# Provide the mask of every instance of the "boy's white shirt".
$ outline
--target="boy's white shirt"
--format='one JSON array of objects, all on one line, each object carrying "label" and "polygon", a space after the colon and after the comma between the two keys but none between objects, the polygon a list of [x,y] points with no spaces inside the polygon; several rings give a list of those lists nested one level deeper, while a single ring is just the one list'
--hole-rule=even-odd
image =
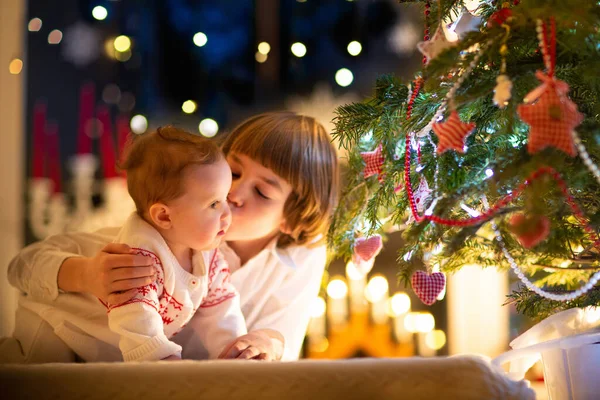
[{"label": "boy's white shirt", "polygon": [[[224,243],[220,248],[231,269],[231,282],[240,294],[241,309],[244,314],[248,331],[260,329],[271,329],[281,332],[285,339],[285,348],[282,360],[297,360],[310,318],[310,306],[317,296],[319,291],[326,261],[326,251],[325,246],[310,248],[303,246],[291,246],[285,249],[277,248],[275,239],[241,268],[239,257]],[[115,241],[120,228],[105,228],[93,233],[73,233],[56,235],[28,246],[15,257],[9,266],[9,280],[13,286],[28,294],[30,298],[53,302],[59,295],[57,283],[58,270],[65,259],[77,256],[92,257],[108,243]],[[202,328],[202,320],[197,314],[183,331],[172,340],[184,346],[183,358],[206,358],[206,354],[194,333]],[[61,298],[72,294],[61,294]]]},{"label": "boy's white shirt", "polygon": [[[127,221],[114,240],[129,244],[138,253],[154,258],[158,277],[155,283],[139,289],[135,297],[125,303],[117,305],[107,305],[90,295],[64,293],[53,299],[47,296],[37,297],[34,293],[21,299],[20,305],[33,311],[53,326],[57,335],[82,358],[87,361],[112,361],[120,359],[127,361],[159,360],[172,355],[181,355],[182,347],[171,339],[194,317],[194,329],[195,339],[200,341],[208,350],[209,358],[216,358],[225,347],[235,339],[247,332],[244,318],[240,310],[239,295],[229,280],[229,270],[219,250],[193,253],[193,273],[183,270],[160,234],[151,226],[134,214]],[[52,250],[49,262],[57,255]]]}]

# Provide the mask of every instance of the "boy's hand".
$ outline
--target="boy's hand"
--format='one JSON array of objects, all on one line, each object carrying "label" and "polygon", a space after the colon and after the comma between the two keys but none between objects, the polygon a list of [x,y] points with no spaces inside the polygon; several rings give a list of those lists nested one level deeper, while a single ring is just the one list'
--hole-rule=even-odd
[{"label": "boy's hand", "polygon": [[280,360],[283,354],[284,344],[284,338],[279,332],[269,329],[264,329],[251,332],[238,338],[225,349],[218,358],[223,359],[249,359],[271,361],[276,360]]},{"label": "boy's hand", "polygon": [[137,288],[150,284],[156,279],[155,272],[151,259],[145,256],[132,254],[129,245],[112,243],[107,245],[93,257],[85,259],[85,267],[82,273],[81,286],[82,292],[90,293],[110,304],[120,304],[134,297]]}]

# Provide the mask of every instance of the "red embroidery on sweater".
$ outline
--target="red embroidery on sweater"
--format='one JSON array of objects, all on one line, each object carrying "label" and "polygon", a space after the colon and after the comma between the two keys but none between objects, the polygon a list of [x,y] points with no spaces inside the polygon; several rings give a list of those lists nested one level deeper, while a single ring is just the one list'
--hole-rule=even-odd
[{"label": "red embroidery on sweater", "polygon": [[164,326],[165,325],[168,325],[172,323],[174,320],[174,319],[167,317],[169,316],[164,315],[162,317],[161,315]]},{"label": "red embroidery on sweater", "polygon": [[224,302],[225,301],[230,299],[236,296],[236,294],[234,293],[229,293],[229,294],[214,300],[207,300],[202,303],[200,307],[202,308],[206,308],[210,307],[215,306]]},{"label": "red embroidery on sweater", "polygon": [[142,295],[145,296],[150,292],[151,288],[149,286],[151,285],[146,285],[148,286],[145,286],[137,288],[137,292]]},{"label": "red embroidery on sweater", "polygon": [[144,303],[154,308],[157,312],[158,310],[155,303],[151,300],[143,298],[133,298],[124,303],[116,305],[110,307],[108,311],[109,312],[117,308],[127,305],[135,303]]}]

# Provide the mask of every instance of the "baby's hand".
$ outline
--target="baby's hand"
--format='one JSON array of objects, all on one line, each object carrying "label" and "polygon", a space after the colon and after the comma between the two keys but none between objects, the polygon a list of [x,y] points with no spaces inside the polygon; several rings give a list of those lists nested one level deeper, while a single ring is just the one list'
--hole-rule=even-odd
[{"label": "baby's hand", "polygon": [[167,357],[161,360],[166,361],[180,361],[181,359],[182,358],[176,355],[172,355],[168,357]]}]

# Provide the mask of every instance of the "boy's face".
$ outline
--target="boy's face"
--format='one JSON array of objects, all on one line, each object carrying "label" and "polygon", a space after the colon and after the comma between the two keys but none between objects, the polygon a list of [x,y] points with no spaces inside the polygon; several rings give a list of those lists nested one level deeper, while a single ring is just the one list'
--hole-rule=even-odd
[{"label": "boy's face", "polygon": [[226,241],[244,241],[260,239],[277,234],[284,228],[285,221],[283,212],[285,203],[292,191],[290,184],[271,170],[242,154],[230,153],[226,158],[230,166],[233,179],[228,198],[232,216],[232,224],[225,236]]},{"label": "boy's face", "polygon": [[170,216],[172,227],[169,240],[196,250],[207,250],[217,248],[225,234],[231,222],[231,212],[227,200],[227,196],[231,186],[232,179],[231,170],[224,159],[213,164],[207,165],[194,165],[185,169],[183,182],[184,188],[184,194],[175,200],[169,202]]}]

